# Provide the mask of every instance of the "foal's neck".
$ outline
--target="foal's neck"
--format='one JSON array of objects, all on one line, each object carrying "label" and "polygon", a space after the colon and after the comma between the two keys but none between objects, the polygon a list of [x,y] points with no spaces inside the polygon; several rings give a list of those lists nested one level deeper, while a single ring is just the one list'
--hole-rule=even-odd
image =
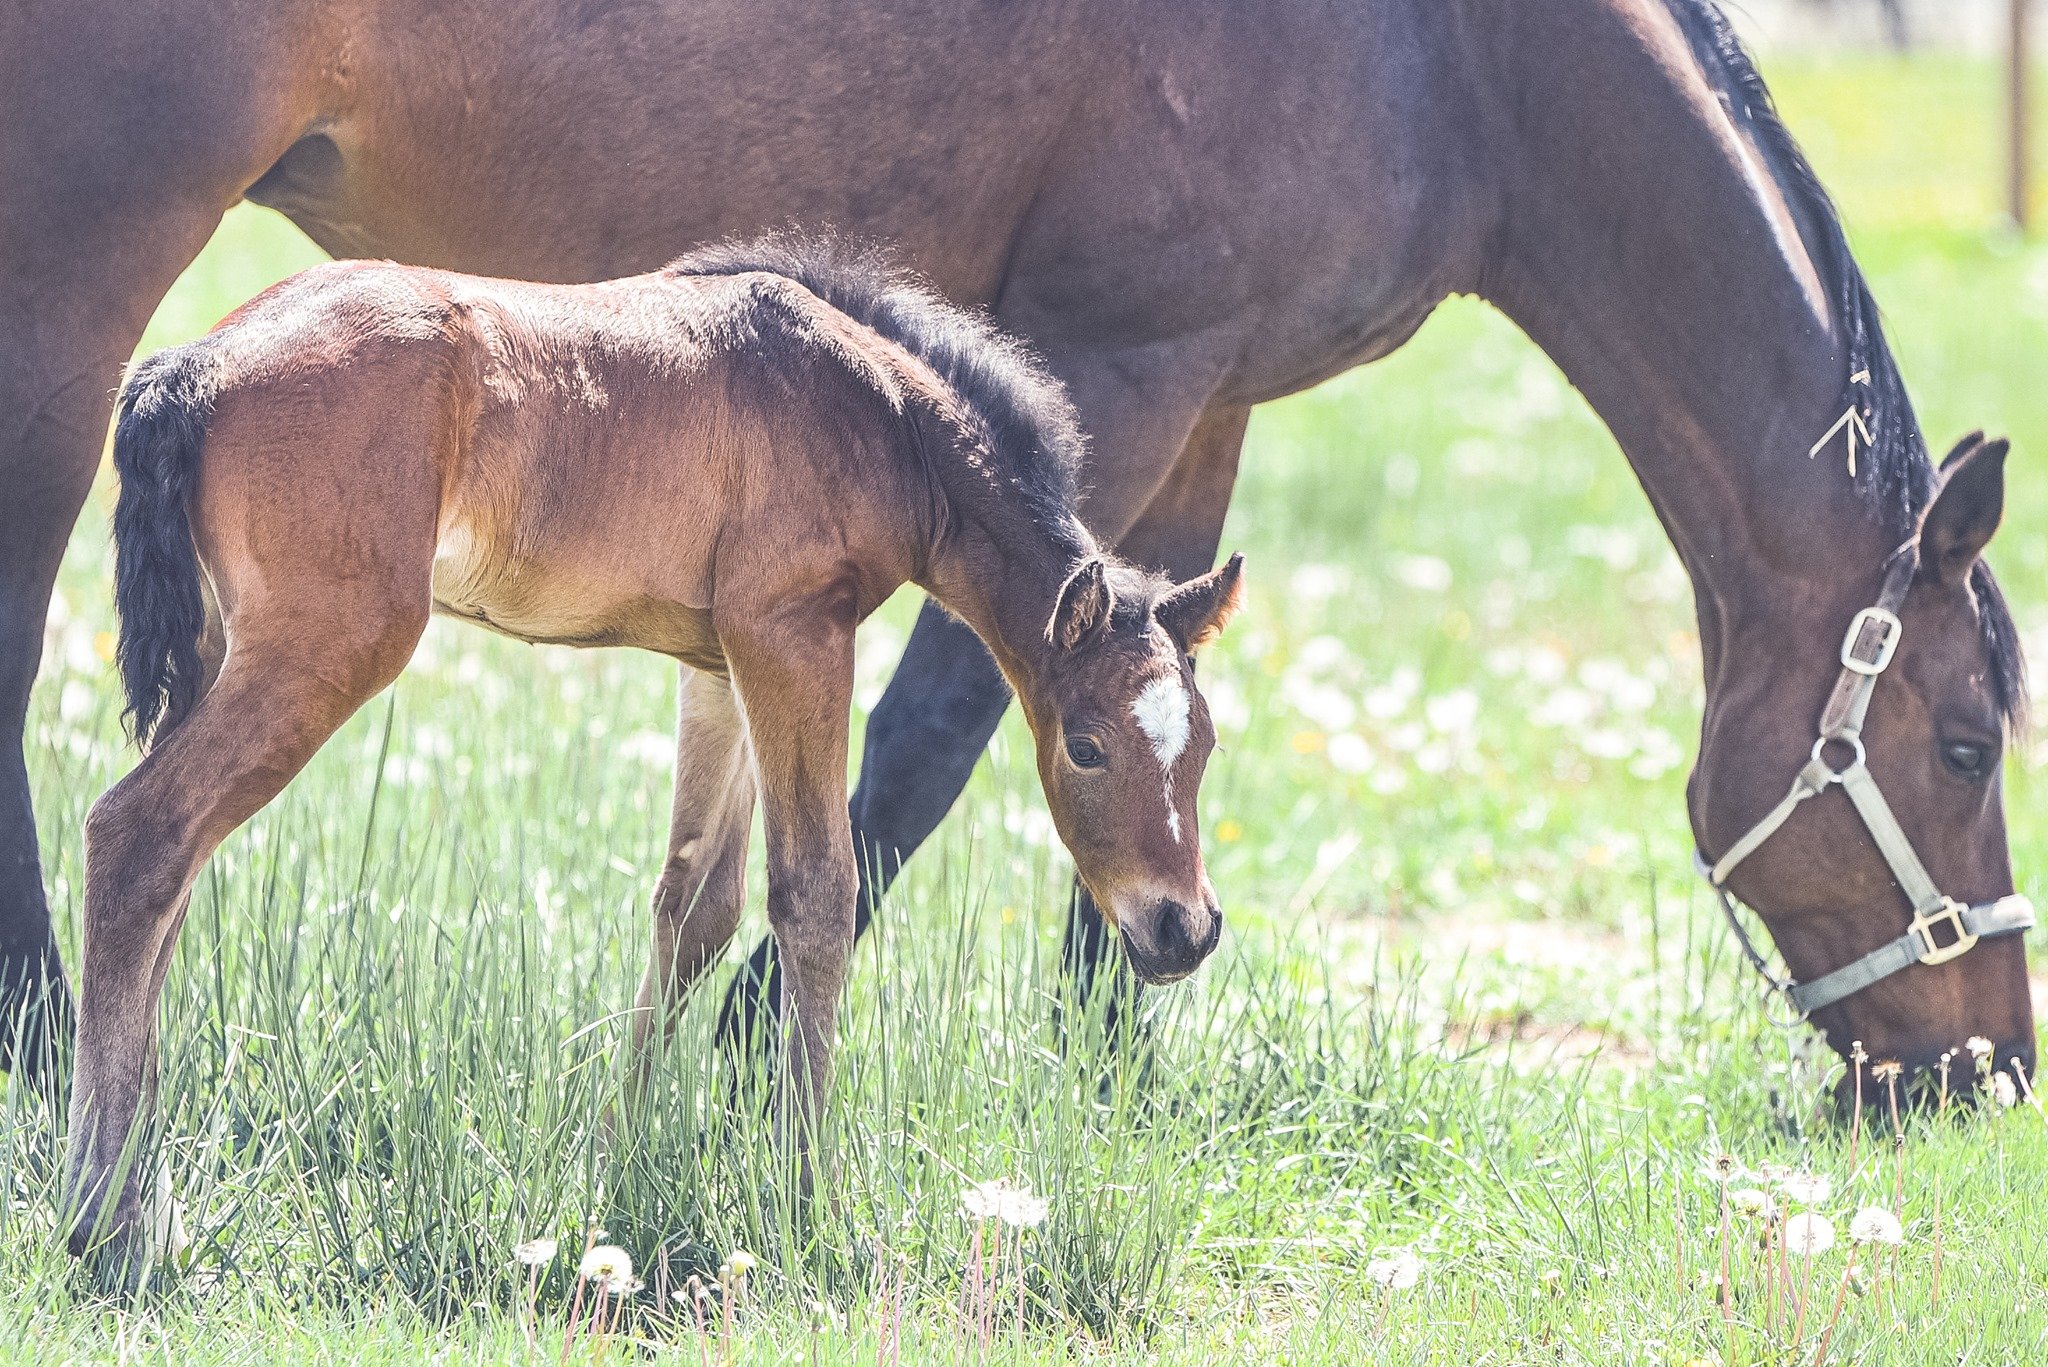
[{"label": "foal's neck", "polygon": [[1877,566],[1896,534],[1850,481],[1845,432],[1812,459],[1810,447],[1843,413],[1849,351],[1816,255],[1824,239],[1807,206],[1783,187],[1754,131],[1723,102],[1724,74],[1700,53],[1664,0],[1565,0],[1535,7],[1496,62],[1497,126],[1515,130],[1502,149],[1502,225],[1485,292],[1557,361],[1619,439],[1695,584],[1706,636],[1715,617],[1759,596],[1831,582],[1853,591]]},{"label": "foal's neck", "polygon": [[1014,688],[1037,670],[1048,648],[1047,629],[1062,585],[1080,560],[1098,551],[1095,541],[1076,518],[1061,526],[1048,526],[1019,509],[954,509],[947,533],[931,552],[920,586],[977,632]]}]

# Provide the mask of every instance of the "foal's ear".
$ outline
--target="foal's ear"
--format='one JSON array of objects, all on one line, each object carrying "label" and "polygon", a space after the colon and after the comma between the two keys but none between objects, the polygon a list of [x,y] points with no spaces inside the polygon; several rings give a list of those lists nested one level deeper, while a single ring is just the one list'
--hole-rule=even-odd
[{"label": "foal's ear", "polygon": [[1944,471],[1985,442],[1985,433],[1981,429],[1972,432],[1963,437],[1941,461],[1940,468]]},{"label": "foal's ear", "polygon": [[1061,588],[1055,608],[1047,627],[1047,638],[1061,648],[1070,651],[1100,635],[1109,624],[1115,601],[1107,580],[1105,563],[1098,557],[1089,557],[1072,572]]},{"label": "foal's ear", "polygon": [[2007,440],[1981,441],[1960,447],[1943,462],[1940,487],[1923,517],[1921,528],[1922,573],[1950,586],[1961,586],[1999,525],[2004,503],[2004,463],[2010,446]]},{"label": "foal's ear", "polygon": [[1192,653],[1216,638],[1243,602],[1242,554],[1234,553],[1223,566],[1175,588],[1162,597],[1155,606],[1154,616],[1186,653]]}]

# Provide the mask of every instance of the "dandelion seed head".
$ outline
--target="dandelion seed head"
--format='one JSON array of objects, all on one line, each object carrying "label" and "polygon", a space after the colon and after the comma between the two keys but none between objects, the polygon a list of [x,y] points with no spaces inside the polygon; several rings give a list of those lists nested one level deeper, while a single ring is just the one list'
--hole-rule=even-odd
[{"label": "dandelion seed head", "polygon": [[1967,1040],[1965,1047],[1975,1061],[1981,1065],[1989,1062],[1995,1052],[1995,1046],[1991,1040],[1981,1035],[1974,1035]]},{"label": "dandelion seed head", "polygon": [[1807,1257],[1814,1257],[1827,1251],[1835,1244],[1836,1236],[1832,1222],[1822,1215],[1812,1212],[1803,1212],[1786,1220],[1782,1238],[1783,1246],[1787,1252]]},{"label": "dandelion seed head", "polygon": [[1743,1175],[1743,1166],[1733,1154],[1725,1152],[1717,1152],[1710,1155],[1705,1161],[1703,1168],[1704,1174],[1709,1182],[1720,1185],[1725,1185]]},{"label": "dandelion seed head", "polygon": [[1392,1291],[1401,1291],[1413,1288],[1419,1282],[1422,1266],[1420,1258],[1412,1249],[1400,1249],[1387,1256],[1374,1258],[1367,1262],[1365,1272],[1368,1279],[1383,1288]]},{"label": "dandelion seed head", "polygon": [[558,1250],[558,1240],[551,1238],[535,1238],[516,1244],[513,1250],[514,1257],[519,1263],[531,1267],[543,1266],[553,1260]]},{"label": "dandelion seed head", "polygon": [[1888,1083],[1897,1081],[1903,1076],[1904,1068],[1903,1063],[1896,1059],[1883,1059],[1872,1065],[1871,1072],[1875,1079]]},{"label": "dandelion seed head", "polygon": [[1999,1108],[2011,1108],[2019,1102],[2018,1091],[2012,1074],[2001,1071],[1991,1076],[1989,1086],[1994,1102]]},{"label": "dandelion seed head", "polygon": [[1018,1185],[1007,1190],[1002,1196],[997,1207],[997,1217],[1006,1225],[1013,1228],[1035,1228],[1044,1222],[1049,1210],[1048,1201],[1031,1193],[1028,1188]]},{"label": "dandelion seed head", "polygon": [[1832,1193],[1832,1183],[1825,1175],[1800,1172],[1779,1181],[1779,1190],[1790,1201],[1804,1205],[1818,1205],[1826,1202]]},{"label": "dandelion seed head", "polygon": [[579,1263],[579,1274],[608,1292],[634,1281],[633,1264],[630,1256],[623,1248],[608,1244],[599,1244],[586,1251]]},{"label": "dandelion seed head", "polygon": [[1867,1207],[1858,1211],[1848,1225],[1848,1237],[1853,1243],[1897,1246],[1904,1243],[1904,1231],[1901,1222],[1892,1212],[1881,1207]]},{"label": "dandelion seed head", "polygon": [[1758,1216],[1767,1213],[1771,1208],[1772,1202],[1768,1193],[1760,1189],[1751,1187],[1738,1189],[1729,1193],[1730,1206],[1738,1212],[1747,1216]]}]

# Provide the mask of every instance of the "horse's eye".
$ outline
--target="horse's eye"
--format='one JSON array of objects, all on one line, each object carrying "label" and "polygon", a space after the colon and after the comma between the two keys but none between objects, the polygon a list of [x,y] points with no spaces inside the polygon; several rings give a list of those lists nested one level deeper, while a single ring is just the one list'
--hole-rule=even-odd
[{"label": "horse's eye", "polygon": [[1981,779],[1989,773],[1994,757],[1991,747],[1969,742],[1951,742],[1943,745],[1941,753],[1943,762],[1950,771],[1960,777],[1971,779]]},{"label": "horse's eye", "polygon": [[1066,752],[1071,762],[1081,769],[1092,769],[1101,767],[1105,761],[1105,757],[1099,745],[1092,739],[1085,736],[1071,736],[1066,743]]}]

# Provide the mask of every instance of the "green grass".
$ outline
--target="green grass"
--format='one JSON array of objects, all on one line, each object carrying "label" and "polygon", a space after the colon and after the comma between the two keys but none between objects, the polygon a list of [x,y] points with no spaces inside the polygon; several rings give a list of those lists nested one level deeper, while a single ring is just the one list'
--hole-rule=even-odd
[{"label": "green grass", "polygon": [[[712,985],[690,1009],[649,1106],[627,1110],[608,1156],[599,1148],[664,837],[674,672],[652,657],[527,648],[437,622],[404,680],[346,727],[280,800],[227,843],[200,884],[165,998],[165,1155],[196,1243],[181,1282],[129,1309],[96,1300],[51,1240],[52,1126],[20,1089],[1,1093],[0,1360],[554,1361],[574,1287],[567,1253],[540,1284],[541,1347],[525,1348],[517,1240],[600,1224],[648,1270],[665,1251],[674,1283],[743,1246],[761,1257],[732,1345],[744,1362],[870,1362],[898,1304],[904,1362],[1646,1362],[1811,1360],[1785,1350],[1738,1240],[1734,1329],[1714,1303],[1720,1207],[1699,1166],[1711,1148],[1833,1175],[1832,1213],[1890,1196],[1892,1151],[1813,1120],[1826,1069],[1760,1020],[1750,983],[1690,873],[1680,791],[1701,701],[1686,585],[1612,441],[1544,358],[1485,307],[1451,304],[1396,358],[1259,413],[1226,543],[1251,555],[1251,604],[1203,668],[1223,737],[1205,792],[1205,841],[1233,934],[1197,981],[1152,999],[1157,1050],[1144,1077],[1111,1077],[1096,1040],[1056,1048],[1054,991],[1065,874],[1015,717],[859,955],[831,1124],[835,1199],[803,1215],[751,1110],[730,1111],[707,1064]],[[2018,441],[2008,525],[1994,556],[2026,627],[2048,624],[2047,400],[2029,363],[2048,346],[2048,253],[1993,228],[1995,90],[1972,64],[1870,60],[1776,71],[1780,99],[1844,203],[1934,440],[1984,424]],[[1836,1355],[1866,1363],[2015,1362],[2048,1358],[2048,1123],[2024,1111],[1925,1120],[1905,1150],[1908,1239],[1889,1296],[1850,1293]],[[66,562],[30,737],[55,907],[75,946],[83,812],[125,767],[110,669],[104,489]],[[972,1237],[960,1191],[1007,1175],[1050,1197],[1049,1221],[1023,1244],[1028,1327],[982,1351],[956,1316]],[[318,255],[272,216],[241,208],[162,308],[148,345],[193,335],[254,289]],[[2011,766],[2008,801],[2021,888],[2042,899],[2048,824],[2037,754]],[[900,598],[862,634],[863,702],[878,694],[915,608]],[[659,1354],[694,1363],[700,1345],[645,1294],[629,1329]],[[1423,1257],[1419,1286],[1383,1294],[1367,1264],[1399,1247]],[[1844,1265],[1839,1248],[1817,1263],[1819,1319]]]}]

